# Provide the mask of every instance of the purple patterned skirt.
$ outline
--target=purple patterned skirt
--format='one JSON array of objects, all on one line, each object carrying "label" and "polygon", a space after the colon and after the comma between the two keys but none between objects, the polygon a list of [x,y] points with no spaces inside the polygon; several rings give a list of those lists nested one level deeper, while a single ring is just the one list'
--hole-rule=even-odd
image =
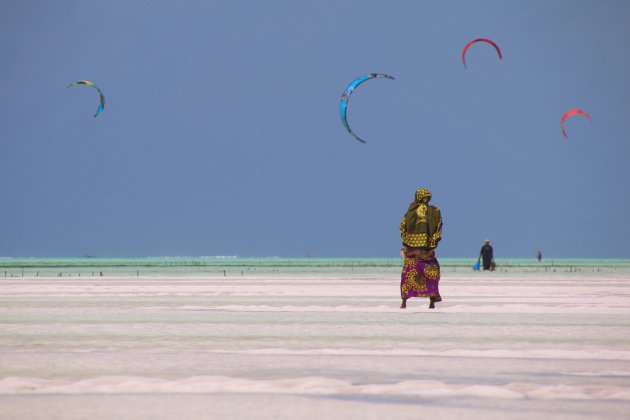
[{"label": "purple patterned skirt", "polygon": [[427,251],[403,247],[404,256],[404,260],[401,278],[401,298],[406,299],[413,297],[434,297],[436,303],[442,300],[439,293],[440,267],[433,250]]}]

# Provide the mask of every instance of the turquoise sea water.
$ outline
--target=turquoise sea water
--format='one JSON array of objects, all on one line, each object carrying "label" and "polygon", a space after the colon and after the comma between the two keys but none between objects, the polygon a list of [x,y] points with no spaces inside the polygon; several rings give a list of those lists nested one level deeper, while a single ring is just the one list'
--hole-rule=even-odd
[{"label": "turquoise sea water", "polygon": [[[303,276],[334,275],[378,276],[399,274],[402,262],[401,258],[284,258],[276,257],[256,258],[219,256],[217,257],[141,257],[107,258],[84,257],[80,258],[0,258],[0,276],[139,276],[198,276],[207,275],[272,276],[295,275]],[[538,262],[534,259],[497,259],[497,271],[505,273],[569,272],[590,273],[599,272],[630,276],[630,259],[549,259]],[[472,258],[439,258],[443,273],[455,272],[476,274],[471,269],[476,260]]]}]

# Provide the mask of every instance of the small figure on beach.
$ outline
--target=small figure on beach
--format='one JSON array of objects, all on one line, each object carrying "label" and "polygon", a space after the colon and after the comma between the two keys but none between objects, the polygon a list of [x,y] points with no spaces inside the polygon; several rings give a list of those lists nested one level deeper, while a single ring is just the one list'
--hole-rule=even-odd
[{"label": "small figure on beach", "polygon": [[542,254],[540,248],[536,253],[536,257],[538,262],[541,262],[542,258]]},{"label": "small figure on beach", "polygon": [[482,261],[483,270],[489,270],[494,271],[494,266],[493,249],[491,245],[489,240],[485,240],[484,244],[480,251],[479,257]]},{"label": "small figure on beach", "polygon": [[402,242],[401,256],[404,257],[400,288],[402,301],[400,308],[405,309],[408,297],[430,297],[430,302],[429,308],[435,308],[435,302],[442,301],[439,291],[440,266],[436,258],[435,251],[441,238],[442,220],[439,208],[428,204],[432,197],[431,192],[427,189],[418,189],[415,193],[414,201],[410,205],[403,217],[400,226],[400,230]]}]

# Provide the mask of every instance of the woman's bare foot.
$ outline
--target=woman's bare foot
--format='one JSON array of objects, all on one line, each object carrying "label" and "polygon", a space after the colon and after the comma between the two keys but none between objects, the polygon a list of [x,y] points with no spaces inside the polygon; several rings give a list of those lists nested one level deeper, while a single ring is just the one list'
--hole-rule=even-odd
[{"label": "woman's bare foot", "polygon": [[430,302],[429,309],[434,309],[435,307],[435,299],[434,297],[430,297]]},{"label": "woman's bare foot", "polygon": [[406,299],[403,299],[400,307],[402,309],[406,309]]}]

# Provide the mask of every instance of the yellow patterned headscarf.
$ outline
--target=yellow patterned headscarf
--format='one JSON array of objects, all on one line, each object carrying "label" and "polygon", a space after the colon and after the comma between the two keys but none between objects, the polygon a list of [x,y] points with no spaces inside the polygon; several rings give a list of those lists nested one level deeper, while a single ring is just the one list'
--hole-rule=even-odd
[{"label": "yellow patterned headscarf", "polygon": [[432,196],[431,192],[427,189],[424,188],[416,190],[415,197],[415,201],[421,203],[427,203],[431,200]]}]

